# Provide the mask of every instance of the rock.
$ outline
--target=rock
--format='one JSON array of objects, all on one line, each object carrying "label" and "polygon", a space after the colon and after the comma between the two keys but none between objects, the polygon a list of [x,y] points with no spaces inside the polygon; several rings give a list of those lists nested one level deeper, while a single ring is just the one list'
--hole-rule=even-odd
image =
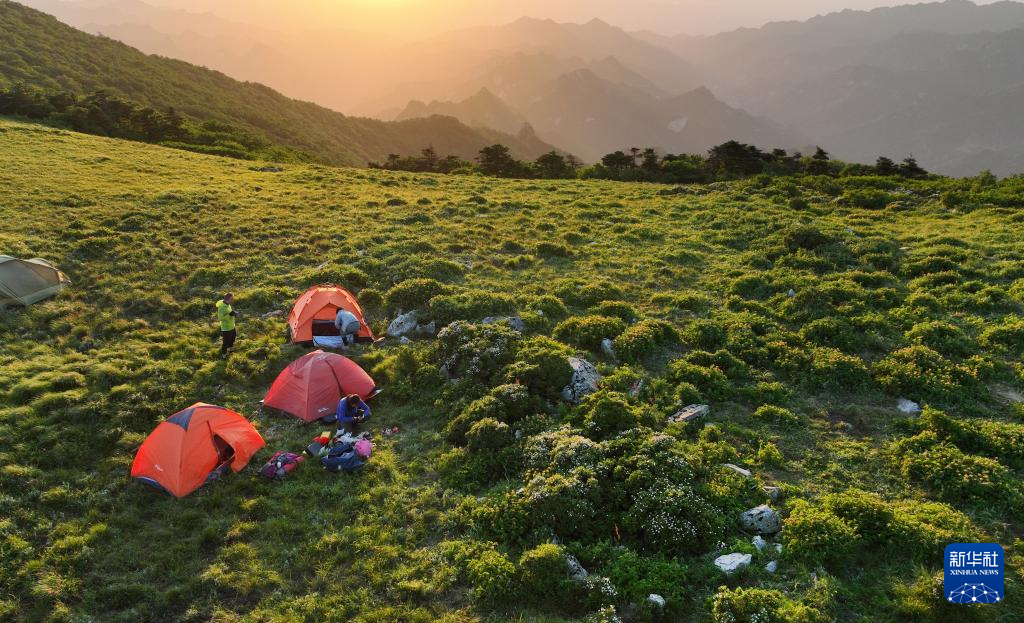
[{"label": "rock", "polygon": [[656,594],[650,594],[647,599],[648,602],[660,608],[664,608],[666,604],[665,598],[660,595]]},{"label": "rock", "polygon": [[415,330],[417,334],[428,335],[433,335],[437,332],[436,322],[432,321],[430,323],[423,325],[418,325]]},{"label": "rock", "polygon": [[796,296],[796,292],[795,290],[791,288],[787,293],[787,296],[791,298]]},{"label": "rock", "polygon": [[687,423],[706,416],[710,413],[710,409],[709,405],[699,404],[693,404],[685,407],[668,418],[668,423]]},{"label": "rock", "polygon": [[731,574],[735,572],[743,569],[750,565],[752,558],[752,554],[732,553],[715,558],[714,565],[723,572],[727,574]]},{"label": "rock", "polygon": [[604,353],[610,357],[614,358],[615,356],[613,341],[608,338],[604,338],[601,343],[601,349]]},{"label": "rock", "polygon": [[741,514],[740,519],[742,525],[746,530],[756,532],[761,535],[774,534],[778,533],[782,527],[782,520],[778,513],[766,505],[760,505]]},{"label": "rock", "polygon": [[539,309],[535,311],[537,312],[536,313],[539,317],[543,317],[544,315],[544,314],[543,310]]},{"label": "rock", "polygon": [[752,543],[759,552],[764,550],[768,544],[766,540],[760,535],[755,535],[752,540]]},{"label": "rock", "polygon": [[411,343],[411,341],[408,337],[404,336],[402,336],[399,341],[401,345],[407,345]]},{"label": "rock", "polygon": [[765,570],[769,573],[775,573],[778,568],[778,563],[775,561],[771,561],[765,566]]},{"label": "rock", "polygon": [[771,501],[777,501],[781,494],[781,489],[776,486],[766,486],[762,488],[768,496]]},{"label": "rock", "polygon": [[498,323],[503,321],[508,323],[511,328],[519,332],[524,332],[526,329],[526,325],[522,318],[517,316],[512,316],[510,317],[487,317],[481,320],[480,323],[485,325]]},{"label": "rock", "polygon": [[897,402],[897,409],[902,413],[910,415],[916,415],[921,413],[921,408],[919,404],[910,400],[901,398]]},{"label": "rock", "polygon": [[316,267],[318,271],[319,270],[322,270],[326,268],[330,263],[329,261],[325,261]]},{"label": "rock", "polygon": [[413,331],[417,327],[418,313],[416,310],[400,315],[393,320],[388,327],[387,331],[387,335],[393,337],[401,337]]},{"label": "rock", "polygon": [[586,396],[597,391],[601,376],[594,365],[580,358],[570,357],[568,361],[573,370],[573,375],[569,384],[563,389],[562,394],[564,399],[574,404],[578,404]]},{"label": "rock", "polygon": [[572,579],[577,581],[581,581],[587,578],[589,574],[585,568],[583,567],[575,556],[569,555],[565,557],[569,574]]},{"label": "rock", "polygon": [[277,310],[269,312],[262,315],[261,318],[266,319],[283,316],[284,312],[281,310]]},{"label": "rock", "polygon": [[255,169],[260,172],[281,172],[285,170],[280,167],[274,166],[266,166]]},{"label": "rock", "polygon": [[774,548],[776,552],[777,553],[781,554],[783,549],[783,545],[780,543],[774,543]]},{"label": "rock", "polygon": [[740,475],[746,478],[751,478],[752,474],[750,471],[730,463],[726,463],[721,465],[721,466],[731,470]]}]

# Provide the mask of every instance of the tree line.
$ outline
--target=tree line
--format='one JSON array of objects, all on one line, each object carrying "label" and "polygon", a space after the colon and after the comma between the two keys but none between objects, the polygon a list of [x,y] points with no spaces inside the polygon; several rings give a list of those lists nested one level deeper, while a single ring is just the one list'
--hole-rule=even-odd
[{"label": "tree line", "polygon": [[258,134],[218,121],[193,122],[172,108],[162,111],[138,104],[122,97],[102,90],[86,95],[78,95],[65,91],[46,91],[19,84],[0,90],[0,115],[19,116],[89,134],[157,144],[203,153],[243,159],[265,159],[279,161],[309,161],[307,156],[293,149],[274,144]]},{"label": "tree line", "polygon": [[432,172],[454,174],[480,174],[497,177],[531,179],[601,179],[683,184],[688,183],[707,183],[744,178],[765,174],[776,176],[805,175],[823,175],[836,177],[874,175],[920,178],[929,175],[911,155],[898,164],[888,157],[880,157],[874,165],[848,163],[832,159],[831,155],[819,146],[811,156],[779,149],[768,151],[732,140],[713,147],[705,154],[661,154],[653,148],[621,150],[607,154],[596,164],[585,166],[574,156],[555,151],[549,152],[530,162],[515,159],[506,146],[498,144],[482,148],[473,163],[454,156],[440,157],[431,146],[423,150],[420,156],[402,156],[392,153],[384,163],[370,162],[370,168],[416,172]]}]

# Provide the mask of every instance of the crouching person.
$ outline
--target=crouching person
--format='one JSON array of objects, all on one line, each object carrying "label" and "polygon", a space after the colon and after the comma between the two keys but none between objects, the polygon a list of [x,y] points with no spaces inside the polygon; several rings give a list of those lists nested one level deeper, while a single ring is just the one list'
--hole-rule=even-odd
[{"label": "crouching person", "polygon": [[359,425],[369,419],[371,414],[369,406],[357,394],[350,394],[340,400],[336,412],[338,431],[355,435]]},{"label": "crouching person", "polygon": [[341,339],[343,349],[355,343],[358,335],[362,327],[360,320],[352,313],[343,309],[339,309],[336,315],[334,323]]}]

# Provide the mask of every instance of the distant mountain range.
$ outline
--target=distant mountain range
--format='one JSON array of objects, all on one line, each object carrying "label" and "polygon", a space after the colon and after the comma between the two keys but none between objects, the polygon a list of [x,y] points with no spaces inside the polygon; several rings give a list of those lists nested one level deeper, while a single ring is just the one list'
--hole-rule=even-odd
[{"label": "distant mountain range", "polygon": [[930,169],[962,176],[988,167],[1000,175],[1024,171],[1024,125],[1018,122],[1024,79],[1024,3],[1004,1],[978,6],[966,0],[953,0],[864,11],[842,11],[799,22],[781,22],[709,36],[666,36],[648,32],[630,33],[597,19],[578,25],[526,18],[504,25],[465,29],[411,43],[353,31],[322,30],[285,34],[259,30],[210,16],[153,8],[138,0],[25,0],[57,14],[74,25],[120,38],[147,51],[172,55],[279,88],[287,94],[359,114],[408,122],[439,114],[455,116],[467,125],[517,133],[528,123],[541,139],[592,162],[609,150],[653,146],[663,151],[701,151],[730,137],[766,148],[810,149],[819,144],[841,159],[870,162],[882,154],[898,160],[911,154]]},{"label": "distant mountain range", "polygon": [[554,148],[527,131],[509,135],[489,128],[471,128],[452,117],[437,116],[392,122],[346,116],[311,103],[290,99],[261,84],[237,81],[221,73],[176,60],[146,55],[122,43],[76,30],[45,14],[13,2],[0,0],[0,87],[20,83],[52,90],[64,90],[80,94],[106,89],[139,103],[161,109],[173,108],[197,120],[219,120],[262,133],[274,142],[306,152],[321,162],[365,166],[368,161],[385,159],[389,153],[416,153],[430,144],[440,153],[472,159],[482,147],[500,142],[507,145],[518,157],[533,158]]}]

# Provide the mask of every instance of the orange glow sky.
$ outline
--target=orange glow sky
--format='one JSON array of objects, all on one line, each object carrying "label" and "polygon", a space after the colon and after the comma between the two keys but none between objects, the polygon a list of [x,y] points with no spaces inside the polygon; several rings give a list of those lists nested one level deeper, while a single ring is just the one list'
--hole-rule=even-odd
[{"label": "orange glow sky", "polygon": [[[410,35],[427,34],[475,25],[504,23],[525,15],[562,21],[587,21],[595,17],[630,30],[649,29],[666,34],[707,34],[744,26],[758,26],[770,21],[789,19],[804,19],[845,8],[862,9],[909,3],[883,0],[519,0],[512,2],[496,0],[147,0],[152,4],[213,13],[230,19],[272,28],[305,28],[311,25]],[[993,0],[980,0],[979,5]]]}]

